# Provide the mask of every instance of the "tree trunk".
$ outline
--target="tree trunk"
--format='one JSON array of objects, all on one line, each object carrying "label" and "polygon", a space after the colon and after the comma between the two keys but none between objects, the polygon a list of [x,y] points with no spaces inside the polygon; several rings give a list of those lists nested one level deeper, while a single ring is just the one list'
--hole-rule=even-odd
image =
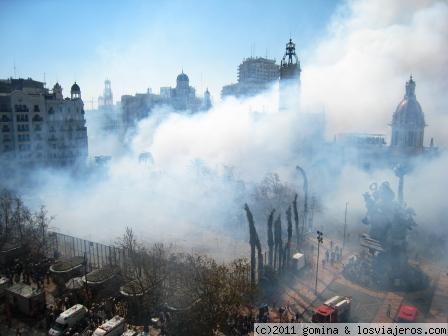
[{"label": "tree trunk", "polygon": [[275,211],[275,209],[273,209],[270,214],[268,218],[268,224],[267,222],[268,232],[268,239],[269,255],[269,259],[268,263],[270,267],[273,267],[273,256],[274,250],[273,252],[274,247],[273,228],[273,219]]},{"label": "tree trunk", "polygon": [[289,263],[291,255],[291,249],[292,229],[292,225],[291,210],[291,206],[289,206],[286,212],[287,221],[288,229],[287,227],[287,232],[288,236],[287,241],[285,252],[285,259],[284,257],[285,266],[289,267]]},{"label": "tree trunk", "polygon": [[293,202],[293,207],[294,217],[296,236],[297,246],[297,250],[299,247],[300,240],[299,225],[299,218],[298,214],[297,201],[298,195],[296,192]]}]

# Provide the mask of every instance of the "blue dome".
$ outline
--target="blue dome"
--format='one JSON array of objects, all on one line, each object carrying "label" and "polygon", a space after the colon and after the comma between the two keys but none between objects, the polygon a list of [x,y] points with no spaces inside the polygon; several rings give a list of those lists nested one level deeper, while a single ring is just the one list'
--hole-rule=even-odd
[{"label": "blue dome", "polygon": [[189,77],[185,74],[183,72],[177,76],[177,81],[183,81],[187,82],[189,81]]},{"label": "blue dome", "polygon": [[75,82],[72,86],[71,88],[71,92],[74,93],[80,93],[80,89],[79,85]]}]

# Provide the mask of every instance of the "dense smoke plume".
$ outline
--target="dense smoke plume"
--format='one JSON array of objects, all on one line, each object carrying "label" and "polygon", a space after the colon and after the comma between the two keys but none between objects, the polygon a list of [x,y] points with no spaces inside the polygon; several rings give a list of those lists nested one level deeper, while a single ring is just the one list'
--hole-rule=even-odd
[{"label": "dense smoke plume", "polygon": [[427,123],[425,145],[429,144],[430,137],[434,137],[436,143],[446,145],[448,141],[444,127],[448,122],[448,102],[444,97],[448,89],[448,8],[448,3],[444,1],[433,1],[382,0],[378,1],[349,1],[338,11],[329,27],[328,36],[317,43],[316,47],[306,51],[303,69],[303,94],[308,104],[324,104],[331,134],[350,131],[390,134],[388,125],[391,121],[392,113],[404,94],[404,86],[411,73],[417,82],[416,94],[425,114]]},{"label": "dense smoke plume", "polygon": [[[276,172],[282,180],[299,193],[303,184],[294,167],[299,164],[309,173],[311,193],[321,200],[322,212],[315,220],[316,225],[337,233],[342,226],[345,201],[350,203],[349,227],[357,226],[365,211],[362,196],[372,182],[390,181],[393,187],[397,180],[391,170],[367,172],[350,165],[335,173],[327,166],[339,159],[326,150],[323,143],[314,152],[325,156],[325,160],[314,167],[306,160],[298,138],[303,134],[302,114],[295,111],[278,111],[278,85],[271,89],[255,98],[219,100],[210,111],[192,115],[172,112],[162,107],[138,125],[135,135],[130,138],[126,152],[108,139],[100,147],[90,144],[91,153],[113,155],[110,166],[83,178],[43,171],[34,176],[42,182],[33,190],[20,190],[36,205],[45,203],[50,214],[55,216],[54,225],[60,231],[98,241],[110,242],[121,235],[126,226],[133,228],[140,238],[149,241],[163,241],[225,257],[248,255],[248,232],[243,210],[244,203],[251,205],[254,186],[270,173]],[[327,141],[331,142],[334,134],[345,131],[390,133],[388,126],[394,110],[404,93],[404,83],[412,72],[417,82],[417,98],[422,105],[429,126],[426,130],[425,145],[432,135],[438,144],[448,144],[443,128],[447,123],[448,104],[443,94],[448,90],[447,36],[448,30],[448,6],[445,2],[429,1],[384,1],[348,2],[335,16],[327,35],[310,50],[298,50],[305,56],[302,62],[303,73],[301,90],[302,112],[315,113],[325,110],[327,122]],[[447,231],[445,201],[448,195],[441,182],[445,180],[444,169],[448,161],[444,153],[432,162],[421,162],[406,179],[405,199],[417,214],[416,221],[423,228]],[[254,214],[257,231],[266,231],[266,215],[273,209],[267,209],[261,214]],[[138,155],[150,151],[155,163],[150,165],[138,163]],[[88,124],[90,137],[95,127]],[[286,208],[276,210],[284,214]]]}]

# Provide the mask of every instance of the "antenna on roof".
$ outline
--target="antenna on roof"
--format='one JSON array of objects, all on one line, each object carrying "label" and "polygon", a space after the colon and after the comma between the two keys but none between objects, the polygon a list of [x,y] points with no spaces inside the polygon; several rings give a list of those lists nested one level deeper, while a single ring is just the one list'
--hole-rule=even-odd
[{"label": "antenna on roof", "polygon": [[16,67],[15,60],[13,66],[14,78],[18,77],[16,75]]},{"label": "antenna on roof", "polygon": [[45,88],[46,85],[46,74],[44,71],[43,76],[43,84]]}]

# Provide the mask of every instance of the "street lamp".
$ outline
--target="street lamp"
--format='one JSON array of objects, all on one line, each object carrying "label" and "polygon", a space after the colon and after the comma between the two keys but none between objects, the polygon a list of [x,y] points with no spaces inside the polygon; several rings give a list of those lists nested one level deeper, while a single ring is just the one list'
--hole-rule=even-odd
[{"label": "street lamp", "polygon": [[319,231],[317,231],[317,241],[318,245],[317,254],[316,274],[315,283],[315,292],[317,293],[318,272],[319,266],[320,245],[321,244],[323,243],[323,232]]}]

